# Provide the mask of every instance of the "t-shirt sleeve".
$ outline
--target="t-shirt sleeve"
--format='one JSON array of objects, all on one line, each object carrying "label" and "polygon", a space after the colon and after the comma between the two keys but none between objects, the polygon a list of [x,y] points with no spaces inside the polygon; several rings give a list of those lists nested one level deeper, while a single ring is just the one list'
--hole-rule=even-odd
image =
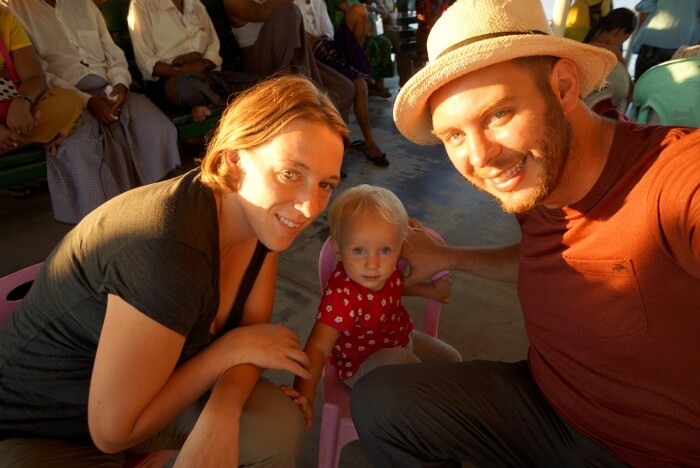
[{"label": "t-shirt sleeve", "polygon": [[669,255],[682,267],[691,274],[700,278],[700,160],[697,153],[700,146],[700,129],[685,137],[678,150],[672,147],[668,150],[679,153],[663,161],[664,167],[660,170],[653,183],[647,201],[647,208],[652,211],[650,219],[658,221],[662,238],[656,240],[667,250]]},{"label": "t-shirt sleeve", "polygon": [[205,311],[209,302],[218,294],[214,269],[209,260],[203,253],[189,246],[173,241],[141,242],[137,245],[122,249],[113,255],[105,267],[102,293],[115,294],[149,317],[180,334],[185,336]]}]

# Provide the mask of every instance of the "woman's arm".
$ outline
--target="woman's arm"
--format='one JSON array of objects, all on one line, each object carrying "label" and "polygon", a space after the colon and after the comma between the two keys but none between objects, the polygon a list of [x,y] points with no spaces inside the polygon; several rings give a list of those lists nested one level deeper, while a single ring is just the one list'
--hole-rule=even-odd
[{"label": "woman's arm", "polygon": [[[224,373],[241,364],[252,364],[260,368],[280,369],[308,377],[308,360],[299,346],[299,338],[284,326],[257,322],[254,312],[245,312],[242,326],[223,335],[186,362],[176,368],[185,338],[145,315],[116,295],[108,295],[106,315],[96,354],[88,401],[88,422],[91,435],[97,447],[106,452],[117,452],[133,446],[151,437],[179,415],[205,392],[212,388]],[[259,370],[255,368],[255,377],[242,379],[234,374],[241,401],[246,399],[259,374]],[[261,311],[266,310],[268,320],[272,302],[271,296],[265,301],[259,296],[265,288],[269,292],[271,285],[261,287],[257,282],[248,304],[260,297]],[[269,275],[275,265],[273,260],[264,266],[261,275]],[[241,409],[232,408],[233,413]]]},{"label": "woman's arm", "polygon": [[20,78],[21,84],[17,90],[22,97],[17,96],[12,101],[9,107],[6,122],[7,127],[17,133],[26,134],[30,132],[35,126],[35,117],[32,113],[32,108],[40,98],[47,88],[46,80],[39,60],[33,47],[29,46],[11,51],[12,58]]}]

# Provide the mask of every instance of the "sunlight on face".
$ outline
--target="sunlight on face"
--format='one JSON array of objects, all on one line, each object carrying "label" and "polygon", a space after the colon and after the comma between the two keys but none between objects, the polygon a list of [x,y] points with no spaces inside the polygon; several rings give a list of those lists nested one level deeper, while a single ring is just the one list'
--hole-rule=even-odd
[{"label": "sunlight on face", "polygon": [[301,120],[294,120],[281,133],[266,144],[255,149],[239,151],[240,186],[236,194],[250,230],[265,246],[274,251],[280,251],[289,247],[296,236],[305,228],[325,209],[332,191],[340,181],[340,169],[344,150],[342,138],[327,125]]},{"label": "sunlight on face", "polygon": [[505,211],[515,213],[524,212],[545,201],[556,188],[568,155],[570,143],[570,129],[563,110],[553,93],[547,94],[537,86],[530,71],[509,62],[504,62],[472,72],[449,83],[432,95],[429,102],[432,113],[434,133],[442,141],[455,168],[472,184],[495,197]]},{"label": "sunlight on face", "polygon": [[384,286],[386,281],[395,271],[403,240],[400,226],[387,221],[374,211],[368,211],[349,220],[344,220],[341,237],[337,241],[333,239],[334,246],[342,261],[346,274],[355,282],[375,292],[381,290]]}]

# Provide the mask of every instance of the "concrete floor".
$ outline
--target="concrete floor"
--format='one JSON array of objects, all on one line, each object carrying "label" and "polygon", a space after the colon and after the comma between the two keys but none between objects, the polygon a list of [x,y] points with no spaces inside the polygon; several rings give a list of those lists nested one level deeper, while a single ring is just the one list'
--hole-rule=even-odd
[{"label": "concrete floor", "polygon": [[[366,162],[363,155],[350,150],[345,155],[344,170],[348,174],[337,191],[362,183],[381,185],[393,190],[403,201],[409,214],[439,232],[448,243],[464,245],[493,245],[516,241],[519,237],[519,229],[513,217],[502,212],[495,202],[475,189],[456,172],[447,158],[442,147],[423,147],[412,144],[398,133],[392,118],[393,99],[370,98],[370,111],[375,137],[391,161],[390,167],[380,168]],[[494,359],[512,361],[524,358],[528,344],[524,331],[514,285],[481,279],[461,273],[455,273],[452,302],[442,308],[439,337],[457,348],[465,359]],[[310,331],[320,297],[317,274],[317,258],[320,248],[328,233],[325,213],[295,240],[293,246],[281,255],[273,321],[285,324],[299,334],[303,342]],[[8,197],[6,191],[0,191],[0,277],[44,259],[57,242],[71,227],[53,220],[48,193],[37,185],[38,192],[32,199],[19,201]],[[322,396],[319,392],[316,404],[314,428],[309,432],[299,468],[317,467],[320,412]],[[369,465],[358,441],[346,446],[341,455],[340,468],[361,468]],[[419,324],[420,301],[412,299],[406,303],[415,320]],[[269,371],[268,376],[277,383],[291,383],[292,376]],[[362,138],[356,123],[351,119],[352,139]],[[397,79],[386,82],[395,96],[397,90]]]}]

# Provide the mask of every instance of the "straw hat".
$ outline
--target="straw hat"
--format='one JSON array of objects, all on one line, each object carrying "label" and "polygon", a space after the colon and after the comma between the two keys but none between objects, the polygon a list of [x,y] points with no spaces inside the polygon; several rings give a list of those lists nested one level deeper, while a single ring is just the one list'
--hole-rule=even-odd
[{"label": "straw hat", "polygon": [[571,59],[577,64],[581,95],[585,96],[605,84],[605,78],[615,65],[616,57],[609,51],[573,40],[552,35],[540,0],[458,0],[441,15],[431,31],[427,43],[429,63],[406,83],[397,96],[393,112],[397,127],[409,140],[419,144],[436,144],[441,142],[432,135],[432,119],[427,105],[429,97],[438,89],[458,77],[487,66],[524,56],[547,55]]}]

